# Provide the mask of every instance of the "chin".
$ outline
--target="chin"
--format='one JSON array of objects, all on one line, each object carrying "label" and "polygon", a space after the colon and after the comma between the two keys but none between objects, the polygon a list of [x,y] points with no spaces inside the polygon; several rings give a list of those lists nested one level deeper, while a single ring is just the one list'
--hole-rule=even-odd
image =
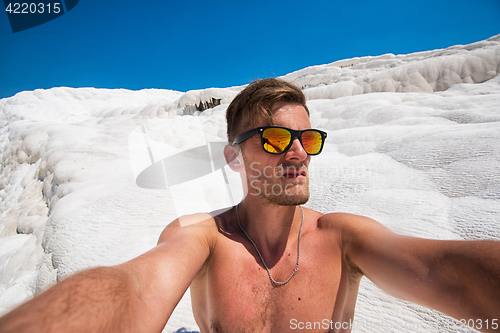
[{"label": "chin", "polygon": [[285,206],[291,206],[302,205],[308,202],[309,198],[309,193],[307,190],[306,193],[292,193],[294,194],[287,193],[279,196],[275,195],[268,196],[264,196],[264,199],[270,204]]}]

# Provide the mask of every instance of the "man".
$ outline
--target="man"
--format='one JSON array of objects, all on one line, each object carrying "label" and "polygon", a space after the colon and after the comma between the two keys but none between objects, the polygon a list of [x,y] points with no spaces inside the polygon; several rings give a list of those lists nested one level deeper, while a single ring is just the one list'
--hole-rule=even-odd
[{"label": "man", "polygon": [[278,79],[264,79],[250,84],[233,101],[227,111],[228,139],[231,144],[225,147],[224,153],[229,166],[240,173],[246,195],[238,205],[218,215],[198,214],[178,219],[165,228],[156,247],[143,255],[119,266],[95,268],[72,276],[0,319],[0,332],[160,332],[187,288],[191,288],[193,312],[201,332],[286,332],[302,328],[299,323],[320,323],[307,331],[326,332],[350,332],[360,279],[364,275],[392,295],[433,308],[474,325],[484,332],[499,332],[500,307],[500,243],[495,241],[440,241],[415,238],[394,234],[382,225],[366,217],[338,213],[326,215],[301,207],[309,199],[308,168],[312,156],[320,153],[327,133],[311,128],[304,95],[297,87]]}]

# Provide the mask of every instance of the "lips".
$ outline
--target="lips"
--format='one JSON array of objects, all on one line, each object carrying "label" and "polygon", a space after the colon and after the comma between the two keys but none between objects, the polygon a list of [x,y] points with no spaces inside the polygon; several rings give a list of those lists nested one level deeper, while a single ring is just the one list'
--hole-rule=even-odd
[{"label": "lips", "polygon": [[306,171],[304,169],[300,170],[290,169],[285,169],[283,176],[285,178],[294,179],[300,177],[306,177],[307,175]]}]

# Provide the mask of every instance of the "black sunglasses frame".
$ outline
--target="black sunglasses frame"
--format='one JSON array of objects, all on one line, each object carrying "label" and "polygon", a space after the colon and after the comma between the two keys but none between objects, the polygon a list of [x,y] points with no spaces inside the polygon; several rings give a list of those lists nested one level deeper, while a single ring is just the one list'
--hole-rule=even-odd
[{"label": "black sunglasses frame", "polygon": [[[302,135],[304,132],[313,131],[320,133],[321,137],[322,137],[321,146],[317,153],[311,154],[306,151],[307,154],[311,156],[319,155],[322,151],[327,136],[326,132],[317,129],[295,130],[280,126],[265,126],[263,127],[258,127],[241,134],[234,140],[233,144],[240,144],[254,135],[259,133],[263,150],[268,153],[273,154],[282,154],[287,152],[292,145],[295,138],[299,138],[298,139],[305,151],[302,141]],[[291,138],[289,143],[283,151],[279,152],[271,152],[267,151],[264,147],[265,142],[263,136],[264,131],[270,128],[279,128],[287,130],[291,133]]]}]

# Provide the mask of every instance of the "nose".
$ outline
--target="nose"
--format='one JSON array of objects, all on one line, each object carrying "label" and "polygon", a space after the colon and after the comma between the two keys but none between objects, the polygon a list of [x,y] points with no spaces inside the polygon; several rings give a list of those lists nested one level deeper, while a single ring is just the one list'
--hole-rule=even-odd
[{"label": "nose", "polygon": [[304,161],[308,156],[298,138],[295,138],[292,143],[291,147],[289,149],[285,154],[285,159],[287,160]]}]

